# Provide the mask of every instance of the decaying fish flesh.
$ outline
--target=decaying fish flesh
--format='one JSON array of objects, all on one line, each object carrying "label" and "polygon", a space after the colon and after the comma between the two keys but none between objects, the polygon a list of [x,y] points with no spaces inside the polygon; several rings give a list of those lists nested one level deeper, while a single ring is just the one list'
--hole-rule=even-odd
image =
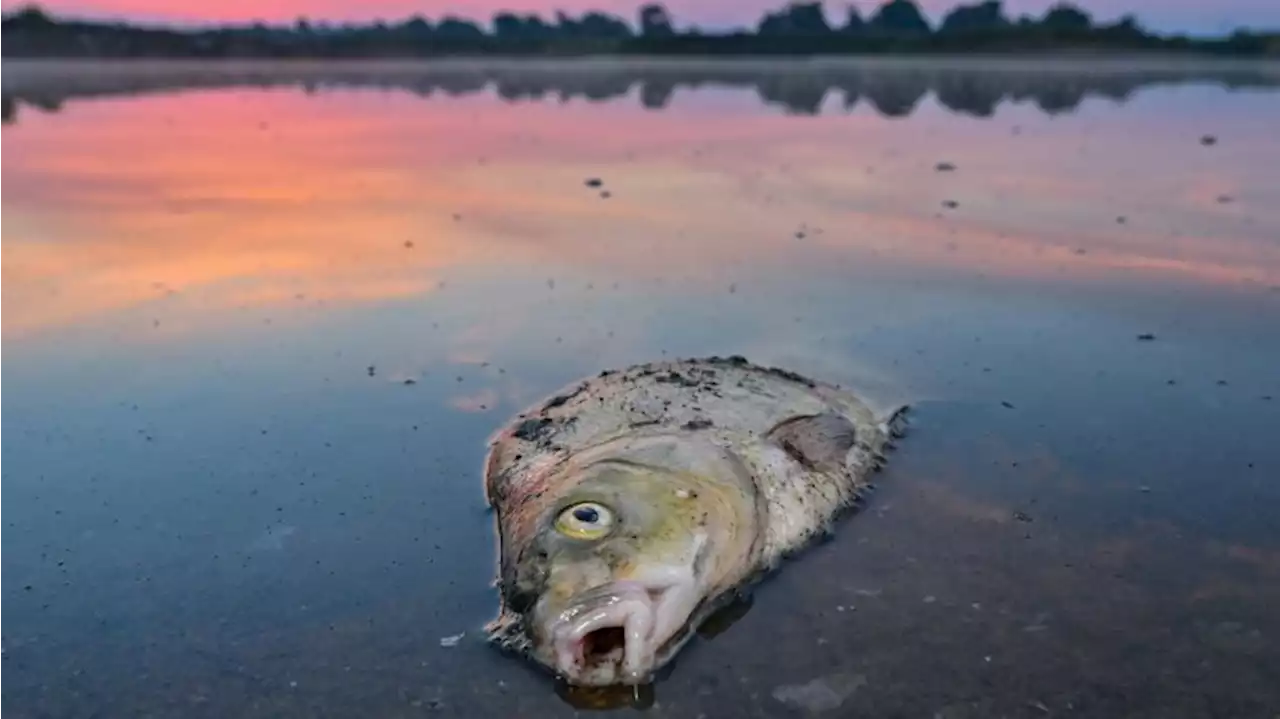
[{"label": "decaying fish flesh", "polygon": [[780,369],[757,366],[739,357],[659,362],[606,372],[571,387],[517,417],[491,440],[485,471],[487,499],[494,510],[499,536],[501,613],[487,628],[491,640],[538,662],[573,685],[643,684],[683,646],[704,619],[788,555],[829,530],[838,513],[856,502],[898,431],[902,408],[879,417],[852,392]]}]

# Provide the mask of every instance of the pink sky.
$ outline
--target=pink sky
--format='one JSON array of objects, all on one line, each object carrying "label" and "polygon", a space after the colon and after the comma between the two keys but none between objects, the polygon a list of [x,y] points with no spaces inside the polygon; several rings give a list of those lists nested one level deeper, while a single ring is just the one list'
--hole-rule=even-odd
[{"label": "pink sky", "polygon": [[[46,0],[40,4],[53,13],[97,17],[106,16],[168,21],[288,21],[301,16],[330,20],[397,19],[419,13],[432,18],[452,13],[477,19],[487,19],[498,9],[511,9],[552,15],[557,8],[573,13],[599,8],[631,19],[641,2],[637,0],[446,0],[430,3],[413,0],[367,0],[357,3],[341,0],[195,0],[180,3],[170,0]],[[1076,0],[1099,18],[1112,18],[1130,11],[1151,28],[1197,32],[1212,32],[1240,26],[1280,27],[1280,0]],[[783,0],[671,0],[665,4],[682,24],[694,23],[709,27],[752,24],[764,10],[780,6]],[[1057,0],[1005,0],[1006,11],[1012,15],[1041,13]],[[958,2],[951,0],[917,0],[935,20]],[[831,16],[842,15],[845,2],[826,3]],[[27,0],[0,0],[6,11],[27,4]],[[874,0],[859,0],[855,3],[867,14],[879,3]]]}]

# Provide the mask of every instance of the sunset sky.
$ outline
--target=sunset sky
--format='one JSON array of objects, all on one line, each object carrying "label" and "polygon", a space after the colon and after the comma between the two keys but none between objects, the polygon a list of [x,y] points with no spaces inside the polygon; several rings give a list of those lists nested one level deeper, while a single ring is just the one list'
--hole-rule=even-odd
[{"label": "sunset sky", "polygon": [[[358,3],[341,0],[195,0],[180,2],[167,0],[46,0],[38,4],[57,14],[97,17],[121,17],[151,21],[199,22],[204,21],[287,21],[300,17],[339,21],[380,18],[392,20],[418,14],[436,18],[449,13],[485,20],[501,8],[552,15],[557,8],[574,14],[594,8],[632,18],[640,0],[441,0],[433,3],[416,0],[367,0]],[[1166,31],[1217,32],[1241,26],[1280,27],[1280,1],[1267,0],[1077,0],[1100,19],[1113,18],[1131,11],[1148,27]],[[721,27],[753,24],[763,10],[781,6],[781,0],[670,0],[666,4],[681,24]],[[1040,14],[1057,0],[1005,0],[1008,14]],[[952,0],[917,0],[935,20],[956,3]],[[845,2],[827,2],[829,15],[842,15]],[[5,11],[28,4],[26,0],[0,0]],[[879,3],[874,0],[857,0],[856,4],[867,14]]]}]

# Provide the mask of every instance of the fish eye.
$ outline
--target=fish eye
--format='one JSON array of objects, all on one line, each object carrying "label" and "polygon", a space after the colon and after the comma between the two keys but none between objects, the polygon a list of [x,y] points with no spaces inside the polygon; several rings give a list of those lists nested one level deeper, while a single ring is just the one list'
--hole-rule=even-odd
[{"label": "fish eye", "polygon": [[562,510],[555,523],[556,530],[562,534],[577,539],[597,539],[607,534],[613,525],[614,519],[612,511],[600,503],[587,501],[571,505]]}]

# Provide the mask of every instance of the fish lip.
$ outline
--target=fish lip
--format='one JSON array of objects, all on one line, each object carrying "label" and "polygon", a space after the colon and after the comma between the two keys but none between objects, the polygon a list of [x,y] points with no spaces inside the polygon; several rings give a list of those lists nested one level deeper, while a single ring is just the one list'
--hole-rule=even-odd
[{"label": "fish lip", "polygon": [[[556,617],[551,628],[555,671],[570,683],[582,686],[601,686],[644,683],[652,672],[660,642],[655,641],[654,631],[659,625],[660,611],[672,585],[640,582],[633,580],[619,580],[592,589],[578,597],[573,605]],[[610,653],[594,663],[585,654],[588,635],[603,629],[621,629],[625,635],[620,657]]]}]

